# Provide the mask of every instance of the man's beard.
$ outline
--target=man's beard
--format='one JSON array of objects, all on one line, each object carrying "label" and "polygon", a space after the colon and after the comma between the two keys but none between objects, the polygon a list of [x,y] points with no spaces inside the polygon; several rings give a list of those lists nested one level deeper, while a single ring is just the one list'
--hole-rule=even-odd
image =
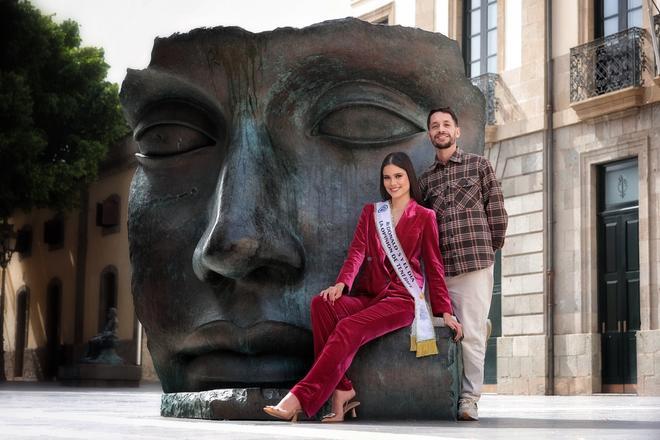
[{"label": "man's beard", "polygon": [[434,139],[432,142],[433,146],[438,149],[447,149],[451,147],[455,142],[455,138],[451,136],[448,136],[448,140],[445,142],[436,142]]}]

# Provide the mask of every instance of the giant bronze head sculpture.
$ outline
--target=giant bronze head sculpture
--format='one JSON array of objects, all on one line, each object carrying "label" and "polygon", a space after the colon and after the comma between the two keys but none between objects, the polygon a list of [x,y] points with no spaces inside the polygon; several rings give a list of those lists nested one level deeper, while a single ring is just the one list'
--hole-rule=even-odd
[{"label": "giant bronze head sculpture", "polygon": [[467,81],[457,44],[441,35],[410,28],[378,26],[353,19],[326,22],[302,29],[285,28],[256,35],[239,28],[201,29],[156,40],[148,69],[129,71],[122,87],[121,100],[139,146],[138,165],[130,190],[129,235],[136,311],[146,330],[155,367],[166,392],[249,386],[275,387],[289,385],[302,377],[313,358],[308,308],[312,296],[333,282],[346,254],[362,204],[379,199],[379,166],[384,156],[391,151],[407,151],[419,169],[431,163],[435,154],[425,132],[426,116],[432,107],[451,105],[459,115],[462,131],[461,146],[468,151],[483,151],[483,96]]}]

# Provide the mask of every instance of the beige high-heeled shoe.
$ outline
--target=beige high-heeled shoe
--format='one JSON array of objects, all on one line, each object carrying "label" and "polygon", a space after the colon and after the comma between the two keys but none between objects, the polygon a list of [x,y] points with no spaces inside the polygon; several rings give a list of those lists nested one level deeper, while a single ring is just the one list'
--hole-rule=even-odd
[{"label": "beige high-heeled shoe", "polygon": [[350,416],[353,418],[357,418],[356,407],[360,405],[360,401],[346,401],[343,406],[343,414],[339,415],[332,412],[327,414],[322,417],[321,422],[326,423],[330,423],[343,422],[345,418],[346,414],[350,412]]},{"label": "beige high-heeled shoe", "polygon": [[263,408],[264,412],[271,416],[281,420],[289,421],[295,424],[298,420],[298,416],[304,412],[300,409],[294,410],[296,411],[287,412],[280,409],[275,406],[267,406]]}]

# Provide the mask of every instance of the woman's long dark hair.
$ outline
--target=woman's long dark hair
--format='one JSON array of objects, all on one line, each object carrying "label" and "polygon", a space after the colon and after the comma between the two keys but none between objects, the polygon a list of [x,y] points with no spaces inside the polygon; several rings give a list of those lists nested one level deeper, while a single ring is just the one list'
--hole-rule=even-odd
[{"label": "woman's long dark hair", "polygon": [[380,190],[383,200],[390,200],[391,198],[384,185],[383,172],[386,165],[394,165],[405,170],[409,179],[410,187],[410,197],[420,204],[422,203],[422,196],[420,187],[411,161],[408,155],[403,152],[395,152],[387,155],[383,160],[380,171]]}]

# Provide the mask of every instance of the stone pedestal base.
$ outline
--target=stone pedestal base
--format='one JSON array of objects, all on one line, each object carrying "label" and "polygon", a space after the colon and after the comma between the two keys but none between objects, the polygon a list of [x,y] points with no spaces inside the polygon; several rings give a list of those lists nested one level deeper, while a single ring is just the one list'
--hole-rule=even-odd
[{"label": "stone pedestal base", "polygon": [[95,364],[79,364],[71,366],[63,366],[58,369],[58,378],[63,385],[72,386],[120,387],[138,387],[141,376],[141,367],[136,365],[117,365]]},{"label": "stone pedestal base", "polygon": [[[357,392],[357,398],[361,403],[357,410],[359,419],[418,420],[455,420],[462,368],[460,346],[452,342],[449,328],[436,328],[439,355],[416,359],[414,352],[409,352],[410,338],[408,328],[402,329],[371,342],[360,349],[347,375],[352,380]],[[239,389],[223,389],[200,392],[164,394],[161,401],[161,415],[168,417],[239,420],[273,420],[262,411],[263,406],[276,404],[286,393],[286,389],[243,388]],[[317,416],[318,418],[328,410],[323,407]]]},{"label": "stone pedestal base", "polygon": [[237,389],[219,389],[200,392],[162,394],[161,403],[161,416],[168,417],[192,418],[221,420],[273,420],[261,410],[264,406],[277,404],[287,393],[288,389],[235,388]]}]

